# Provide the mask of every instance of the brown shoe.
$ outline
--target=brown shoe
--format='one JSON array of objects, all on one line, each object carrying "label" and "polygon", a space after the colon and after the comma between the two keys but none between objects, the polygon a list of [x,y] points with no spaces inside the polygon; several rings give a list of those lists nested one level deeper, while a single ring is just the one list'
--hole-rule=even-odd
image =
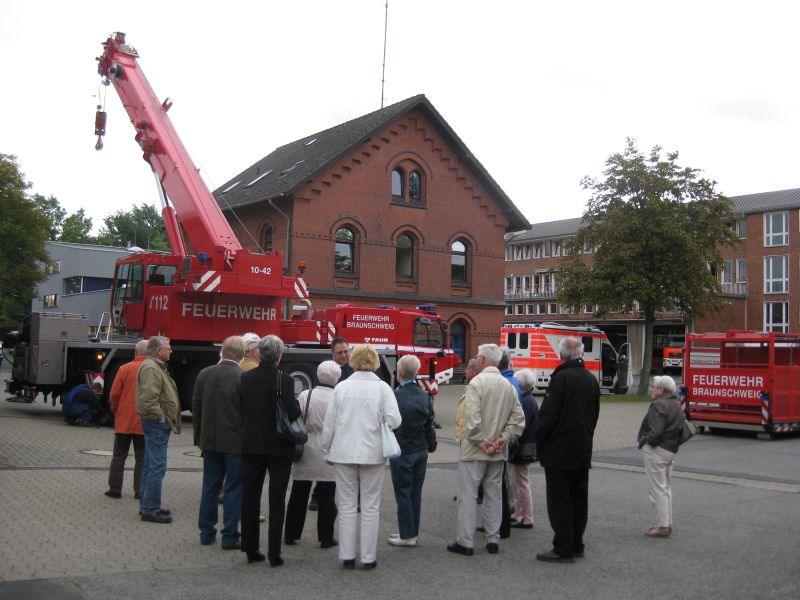
[{"label": "brown shoe", "polygon": [[574,558],[570,557],[567,557],[556,554],[554,550],[550,551],[536,554],[536,559],[540,561],[558,563],[575,563]]},{"label": "brown shoe", "polygon": [[669,527],[652,527],[645,532],[645,535],[649,537],[667,538],[671,534]]}]

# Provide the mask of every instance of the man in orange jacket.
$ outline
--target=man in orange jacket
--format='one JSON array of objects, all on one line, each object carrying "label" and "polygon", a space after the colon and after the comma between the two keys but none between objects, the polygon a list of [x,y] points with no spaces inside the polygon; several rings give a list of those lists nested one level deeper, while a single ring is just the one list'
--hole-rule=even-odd
[{"label": "man in orange jacket", "polygon": [[115,416],[114,428],[115,436],[112,460],[111,460],[108,480],[109,488],[104,495],[113,498],[121,498],[125,463],[132,443],[134,448],[135,463],[134,474],[134,484],[135,499],[140,497],[140,485],[144,456],[145,443],[140,418],[136,411],[136,385],[139,368],[146,356],[147,340],[141,340],[136,344],[134,360],[120,367],[114,380],[109,397],[110,406]]}]

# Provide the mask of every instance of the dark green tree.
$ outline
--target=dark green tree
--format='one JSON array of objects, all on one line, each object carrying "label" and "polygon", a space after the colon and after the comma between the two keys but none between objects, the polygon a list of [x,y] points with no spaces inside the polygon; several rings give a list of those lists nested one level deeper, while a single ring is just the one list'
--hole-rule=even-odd
[{"label": "dark green tree", "polygon": [[29,312],[36,285],[46,278],[43,268],[48,259],[45,244],[52,231],[52,223],[37,205],[35,200],[29,198],[26,191],[30,186],[20,171],[15,156],[0,154],[0,229],[3,233],[0,237],[0,323],[12,324],[18,321],[19,317]]},{"label": "dark green tree", "polygon": [[97,239],[90,235],[92,227],[92,219],[85,216],[85,210],[82,208],[76,212],[65,218],[62,225],[59,240],[64,242],[85,243],[97,243]]},{"label": "dark green tree", "polygon": [[58,200],[52,195],[46,198],[39,194],[34,194],[32,200],[37,208],[50,222],[49,235],[48,240],[54,241],[59,239],[64,220],[67,212],[61,206]]},{"label": "dark green tree", "polygon": [[169,245],[162,217],[158,211],[151,205],[144,203],[140,206],[135,206],[129,211],[120,211],[103,219],[105,226],[101,229],[97,240],[100,244],[116,246],[138,246],[146,250],[169,250]]},{"label": "dark green tree", "polygon": [[[709,264],[721,269],[724,260],[719,249],[733,244],[739,239],[726,223],[733,213],[730,201],[715,190],[715,182],[701,177],[699,169],[679,167],[677,151],[661,157],[661,147],[655,146],[647,157],[636,148],[634,140],[628,139],[625,151],[608,157],[602,179],[584,177],[583,188],[592,192],[583,220],[583,225],[572,242],[571,258],[559,273],[559,301],[570,304],[597,304],[600,317],[613,310],[636,305],[644,320],[645,342],[641,379],[637,393],[647,393],[653,350],[653,327],[657,312],[676,307],[687,321],[722,307],[719,283],[709,269]],[[579,249],[594,248],[593,264],[588,266]]]}]

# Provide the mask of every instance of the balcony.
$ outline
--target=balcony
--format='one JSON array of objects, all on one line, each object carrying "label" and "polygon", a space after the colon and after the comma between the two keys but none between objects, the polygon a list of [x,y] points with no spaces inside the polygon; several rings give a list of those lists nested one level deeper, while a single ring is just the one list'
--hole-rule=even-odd
[{"label": "balcony", "polygon": [[536,287],[526,290],[505,289],[504,300],[554,300],[557,296],[557,287]]},{"label": "balcony", "polygon": [[747,297],[747,282],[727,283],[720,283],[721,289],[721,296],[743,298]]}]

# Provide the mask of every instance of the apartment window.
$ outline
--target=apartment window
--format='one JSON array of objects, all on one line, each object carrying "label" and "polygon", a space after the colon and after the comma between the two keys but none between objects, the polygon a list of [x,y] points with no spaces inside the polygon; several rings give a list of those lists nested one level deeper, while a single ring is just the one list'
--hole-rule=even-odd
[{"label": "apartment window", "polygon": [[512,305],[506,305],[505,310],[505,315],[509,316],[513,315],[513,309]]},{"label": "apartment window", "polygon": [[552,256],[556,257],[561,256],[561,240],[553,240],[551,243],[552,252]]},{"label": "apartment window", "polygon": [[531,258],[532,250],[531,244],[528,244],[524,245],[523,250],[524,259],[529,259]]},{"label": "apartment window", "polygon": [[62,294],[67,295],[78,294],[82,292],[82,277],[78,276],[66,278],[63,281]]},{"label": "apartment window", "polygon": [[505,260],[510,262],[513,258],[513,247],[509,245],[506,246]]},{"label": "apartment window", "polygon": [[505,278],[505,293],[510,295],[513,291],[513,277],[509,277],[511,276]]},{"label": "apartment window", "polygon": [[534,305],[532,304],[526,304],[526,315],[534,315]]},{"label": "apartment window", "polygon": [[542,256],[542,244],[540,243],[535,243],[534,246],[534,258],[541,258]]},{"label": "apartment window", "polygon": [[733,280],[733,259],[729,259],[724,262],[723,270],[721,276],[721,283],[726,284],[731,284]]},{"label": "apartment window", "polygon": [[740,239],[746,239],[746,217],[743,217],[736,220],[734,226],[735,226],[735,230],[737,234]]},{"label": "apartment window", "polygon": [[337,273],[350,274],[355,274],[355,246],[356,236],[354,231],[349,227],[341,227],[336,231],[335,240],[335,270]]},{"label": "apartment window", "polygon": [[550,246],[550,242],[544,242],[542,245],[542,257],[545,258],[550,256],[550,252],[551,248]]},{"label": "apartment window", "polygon": [[789,241],[788,224],[788,212],[784,212],[764,213],[764,247],[770,247],[788,245]]},{"label": "apartment window", "polygon": [[560,312],[562,315],[566,315],[570,313],[570,309],[569,305],[565,304],[561,304],[560,307]]},{"label": "apartment window", "polygon": [[61,269],[61,258],[56,258],[58,259],[53,259],[47,263],[46,270],[47,274],[55,274],[60,273]]},{"label": "apartment window", "polygon": [[747,283],[747,264],[745,259],[738,259],[736,262],[736,279],[737,283]]},{"label": "apartment window", "polygon": [[785,255],[781,256],[768,256],[764,257],[764,293],[785,293],[789,291],[788,270],[788,256]]},{"label": "apartment window", "polygon": [[557,314],[557,303],[549,303],[548,306],[548,314]]},{"label": "apartment window", "polygon": [[563,256],[567,256],[571,255],[571,252],[569,240],[565,239],[566,240],[562,240],[562,254]]},{"label": "apartment window", "polygon": [[513,247],[514,251],[514,260],[522,260],[523,254],[523,247],[520,245],[516,245]]},{"label": "apartment window", "polygon": [[583,312],[586,314],[590,314],[593,313],[593,306],[588,304],[585,304],[583,308]]},{"label": "apartment window", "polygon": [[523,281],[523,291],[526,292],[530,291],[531,280],[531,276],[523,276],[522,283]]},{"label": "apartment window", "polygon": [[414,250],[415,242],[413,237],[409,234],[404,233],[398,236],[396,244],[396,277],[402,279],[412,279],[415,277],[414,262]]},{"label": "apartment window", "polygon": [[468,265],[467,260],[468,249],[466,243],[461,240],[456,240],[451,246],[451,283],[464,286],[467,282],[467,269]]},{"label": "apartment window", "polygon": [[546,314],[546,304],[540,302],[537,306],[537,314],[542,315]]},{"label": "apartment window", "polygon": [[57,307],[57,294],[48,294],[43,297],[43,302],[44,308],[53,308]]},{"label": "apartment window", "polygon": [[766,302],[764,305],[764,332],[771,332],[788,333],[789,329],[788,316],[788,302]]},{"label": "apartment window", "polygon": [[515,307],[515,314],[518,315],[522,315],[523,313],[523,306],[525,305],[520,304],[516,304]]}]

